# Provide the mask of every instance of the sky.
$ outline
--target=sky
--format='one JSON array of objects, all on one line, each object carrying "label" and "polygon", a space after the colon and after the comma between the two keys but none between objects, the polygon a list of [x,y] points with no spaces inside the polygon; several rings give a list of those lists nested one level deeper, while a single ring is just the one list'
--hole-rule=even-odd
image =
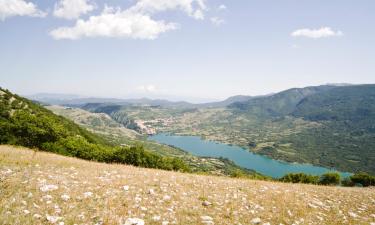
[{"label": "sky", "polygon": [[29,95],[37,93],[62,93],[86,96],[123,98],[141,97],[160,98],[198,102],[224,98],[235,95],[259,95],[277,92],[285,89],[330,83],[375,83],[375,1],[370,0],[182,0],[0,0],[0,86],[22,95]]}]

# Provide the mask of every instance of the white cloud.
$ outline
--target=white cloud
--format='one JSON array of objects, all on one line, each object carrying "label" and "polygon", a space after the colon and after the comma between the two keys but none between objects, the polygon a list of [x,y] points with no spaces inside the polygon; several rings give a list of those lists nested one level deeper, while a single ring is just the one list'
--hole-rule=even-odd
[{"label": "white cloud", "polygon": [[163,20],[156,20],[152,18],[154,14],[170,10],[181,10],[190,16],[196,19],[204,19],[204,13],[207,9],[205,4],[205,0],[138,0],[136,4],[125,10],[111,8],[106,6],[102,13],[96,16],[92,16],[86,20],[79,19],[73,27],[62,27],[52,30],[49,34],[55,39],[69,39],[74,40],[86,37],[112,37],[121,38],[144,39],[156,39],[159,35],[168,31],[177,29],[180,25],[170,22],[166,22]]},{"label": "white cloud", "polygon": [[206,11],[207,9],[205,2],[205,0],[138,0],[135,6],[130,8],[130,10],[142,13],[149,13],[153,14],[159,12],[171,10],[182,10],[190,16],[196,19],[204,19],[204,15],[203,11]]},{"label": "white cloud", "polygon": [[211,17],[210,20],[212,23],[213,24],[216,26],[219,26],[225,23],[225,20],[221,19],[217,17]]},{"label": "white cloud", "polygon": [[0,0],[0,20],[4,20],[9,17],[18,16],[23,16],[40,17],[44,17],[48,14],[44,12],[40,10],[39,10],[37,6],[31,2],[27,2],[23,0]]},{"label": "white cloud", "polygon": [[120,9],[115,10],[115,9],[106,7],[100,15],[96,16],[91,16],[87,21],[79,19],[73,27],[62,27],[51,31],[50,34],[54,39],[69,39],[74,40],[86,37],[112,37],[121,38],[144,39],[149,39],[151,40],[157,38],[162,33],[179,28],[176,24],[167,22],[160,20],[158,21],[154,20],[148,15],[132,12],[128,10],[121,11]]},{"label": "white cloud", "polygon": [[303,37],[316,39],[321,38],[334,37],[338,37],[343,36],[343,32],[339,30],[337,31],[332,30],[330,27],[323,27],[319,29],[308,29],[306,28],[297,30],[291,33],[291,36],[296,37]]},{"label": "white cloud", "polygon": [[88,0],[60,0],[59,2],[55,4],[54,13],[53,11],[54,16],[61,18],[68,19],[76,19],[80,17],[81,15],[86,14],[91,11],[95,9],[96,6]]},{"label": "white cloud", "polygon": [[221,11],[222,10],[226,10],[227,9],[226,5],[222,4],[219,6],[218,5],[218,10]]},{"label": "white cloud", "polygon": [[135,89],[141,92],[155,92],[157,91],[157,87],[154,85],[143,85],[139,86]]}]

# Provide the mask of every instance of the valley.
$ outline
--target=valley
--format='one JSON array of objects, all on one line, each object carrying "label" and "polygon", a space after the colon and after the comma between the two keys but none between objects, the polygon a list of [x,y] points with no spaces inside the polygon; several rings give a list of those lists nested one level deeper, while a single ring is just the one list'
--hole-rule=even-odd
[{"label": "valley", "polygon": [[[176,157],[181,159],[188,164],[192,171],[193,172],[210,174],[215,175],[230,176],[239,171],[245,176],[251,176],[255,175],[253,170],[244,169],[236,165],[232,162],[228,160],[218,158],[206,157],[198,157],[180,149],[175,147],[158,143],[153,141],[148,141],[147,134],[141,134],[133,130],[126,128],[121,124],[115,121],[105,113],[93,113],[82,109],[69,107],[57,106],[47,106],[45,107],[58,115],[64,116],[92,132],[102,137],[109,142],[115,145],[124,146],[142,145],[146,149],[157,154],[168,157]],[[260,173],[257,177],[261,178]]]},{"label": "valley", "polygon": [[205,104],[176,106],[155,104],[139,104],[135,105],[121,104],[85,104],[76,106],[89,111],[99,113],[106,113],[118,122],[132,129],[138,129],[134,121],[140,121],[150,129],[158,133],[169,133],[177,135],[198,136],[206,139],[243,147],[255,153],[265,155],[272,158],[289,162],[307,163],[343,171],[354,172],[362,171],[371,173],[375,173],[375,141],[375,107],[375,85],[355,85],[353,86],[321,86],[287,90],[276,94],[251,98],[241,102],[228,103],[225,108],[220,104]]}]

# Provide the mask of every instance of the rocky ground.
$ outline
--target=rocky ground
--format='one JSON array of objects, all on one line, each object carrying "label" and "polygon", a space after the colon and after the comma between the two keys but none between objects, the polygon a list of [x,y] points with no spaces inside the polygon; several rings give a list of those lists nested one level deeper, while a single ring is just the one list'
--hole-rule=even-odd
[{"label": "rocky ground", "polygon": [[354,188],[332,187],[292,184],[210,176],[204,176],[138,168],[129,166],[102,164],[14,147],[0,146],[0,224],[118,224],[122,225],[141,224],[262,224],[375,224],[375,188]]}]

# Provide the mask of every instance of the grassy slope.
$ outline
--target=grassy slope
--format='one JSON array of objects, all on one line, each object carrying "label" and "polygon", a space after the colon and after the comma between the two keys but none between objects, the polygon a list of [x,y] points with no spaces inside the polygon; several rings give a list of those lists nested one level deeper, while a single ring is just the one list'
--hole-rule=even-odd
[{"label": "grassy slope", "polygon": [[[195,175],[139,168],[129,166],[94,163],[43,152],[35,152],[30,150],[0,145],[0,224],[48,224],[47,215],[60,217],[59,221],[68,224],[97,224],[101,221],[105,224],[118,224],[130,217],[141,218],[148,224],[159,224],[163,221],[179,224],[202,224],[202,216],[210,216],[215,224],[251,224],[251,219],[260,218],[263,224],[267,222],[273,224],[369,224],[375,222],[375,190],[371,188],[352,188],[330,187],[280,183]],[[48,185],[55,185],[59,189],[46,192],[39,189]],[[206,200],[213,204],[206,207],[201,204]],[[70,196],[69,200],[63,201],[62,195]],[[84,197],[86,192],[91,192],[92,196]],[[125,191],[122,186],[129,186],[129,190]],[[153,189],[154,194],[148,190]]]}]

